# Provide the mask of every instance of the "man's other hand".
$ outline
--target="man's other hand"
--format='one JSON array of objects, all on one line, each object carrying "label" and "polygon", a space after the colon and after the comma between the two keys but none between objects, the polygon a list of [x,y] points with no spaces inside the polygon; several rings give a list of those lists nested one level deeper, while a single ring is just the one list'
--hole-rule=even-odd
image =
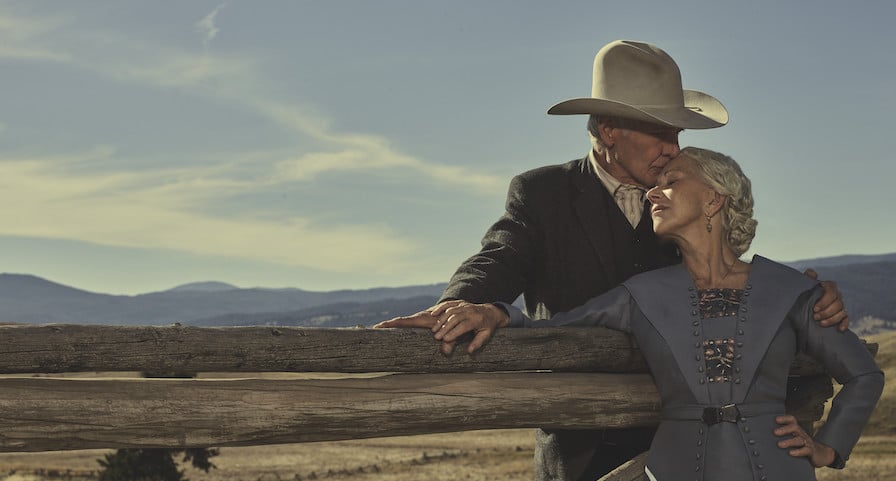
[{"label": "man's other hand", "polygon": [[[845,331],[849,325],[849,318],[846,312],[841,293],[836,283],[832,281],[820,281],[824,291],[822,296],[816,303],[813,309],[813,316],[816,321],[819,321],[822,326],[828,327],[837,325],[840,331]],[[808,269],[803,273],[813,279],[818,280],[818,273],[812,269]]]}]

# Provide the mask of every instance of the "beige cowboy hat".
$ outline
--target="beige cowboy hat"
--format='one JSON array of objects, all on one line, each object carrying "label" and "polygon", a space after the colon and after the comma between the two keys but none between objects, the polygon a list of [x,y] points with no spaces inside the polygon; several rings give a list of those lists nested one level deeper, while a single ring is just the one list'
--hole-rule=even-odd
[{"label": "beige cowboy hat", "polygon": [[728,112],[719,100],[702,92],[682,88],[680,71],[676,63],[666,52],[652,44],[634,41],[618,40],[605,45],[597,54],[594,61],[592,96],[588,98],[577,98],[558,103],[548,110],[549,114],[563,115],[584,114],[598,114],[638,120],[685,129],[704,129],[720,127],[728,122]]}]

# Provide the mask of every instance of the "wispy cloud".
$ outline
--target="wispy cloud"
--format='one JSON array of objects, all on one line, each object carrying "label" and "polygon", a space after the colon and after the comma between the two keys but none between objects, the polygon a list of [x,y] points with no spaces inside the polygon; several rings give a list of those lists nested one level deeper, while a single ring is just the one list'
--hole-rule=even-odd
[{"label": "wispy cloud", "polygon": [[404,169],[420,174],[433,183],[442,185],[446,184],[471,192],[488,195],[503,191],[507,181],[504,177],[457,166],[451,166],[430,162],[402,153],[393,147],[387,139],[379,136],[359,134],[348,134],[333,132],[324,122],[304,114],[299,109],[277,104],[252,95],[239,98],[253,110],[297,132],[333,146],[333,150],[308,153],[278,162],[277,169],[281,175],[294,180],[310,180],[327,171]]},{"label": "wispy cloud", "polygon": [[[44,54],[48,58],[63,59],[119,81],[158,87],[183,89],[193,95],[207,97],[226,102],[274,122],[301,136],[306,136],[323,145],[325,150],[298,153],[280,161],[275,167],[278,173],[292,180],[313,180],[316,175],[327,171],[404,169],[422,175],[430,182],[450,185],[473,193],[488,194],[503,190],[507,183],[504,177],[461,167],[435,163],[403,153],[384,137],[360,133],[335,132],[321,115],[305,113],[310,109],[270,96],[258,74],[260,68],[255,61],[241,57],[192,52],[139,42],[132,38],[121,38],[105,32],[77,33],[107,46],[106,56],[80,56],[75,52],[67,52],[62,44],[58,49],[40,48],[34,51],[35,59]],[[14,38],[27,38],[31,44],[40,44],[38,37],[65,23],[61,21],[43,21],[17,18],[0,20],[0,25],[23,23],[18,28],[22,33]],[[215,22],[216,16],[227,4],[221,3],[196,25],[207,41],[214,39],[218,31]],[[11,53],[21,46],[12,41],[5,52]],[[360,155],[364,155],[365,163],[350,162]]]},{"label": "wispy cloud", "polygon": [[48,36],[69,23],[69,20],[57,17],[39,19],[25,16],[16,15],[0,11],[0,58],[61,62],[67,62],[72,60],[71,56],[60,50],[55,50],[40,44],[39,40]]},{"label": "wispy cloud", "polygon": [[213,39],[217,36],[219,29],[215,23],[215,19],[218,14],[226,5],[226,3],[222,3],[215,8],[207,15],[196,24],[196,28],[199,33],[203,35],[203,45],[208,46]]},{"label": "wispy cloud", "polygon": [[[335,131],[324,118],[293,102],[285,102],[267,89],[255,60],[155,45],[110,32],[61,29],[68,22],[0,16],[0,57],[60,61],[123,83],[173,89],[241,109],[314,141],[312,148],[253,159],[252,153],[239,153],[245,160],[206,166],[155,169],[136,172],[121,171],[126,164],[113,147],[87,148],[83,154],[0,159],[0,203],[19,206],[14,221],[0,222],[0,234],[80,240],[100,244],[131,247],[175,249],[179,251],[253,259],[330,271],[401,270],[418,246],[383,223],[372,222],[349,225],[324,225],[311,217],[286,214],[277,221],[244,213],[208,214],[208,207],[239,193],[262,193],[277,185],[310,181],[327,172],[399,171],[417,176],[423,184],[448,185],[470,193],[493,195],[506,187],[506,179],[468,168],[438,164],[404,153],[383,136]],[[206,45],[217,37],[216,16],[227,4],[221,4],[195,25]],[[71,45],[103,45],[102,50],[77,48]],[[252,163],[252,175],[243,175],[248,163]]]},{"label": "wispy cloud", "polygon": [[[17,160],[0,159],[0,203],[18,206],[0,226],[0,234],[7,235],[83,240],[98,244],[131,247],[172,249],[199,254],[242,258],[346,273],[359,269],[378,270],[391,263],[390,270],[404,264],[403,258],[416,249],[413,243],[396,235],[385,225],[322,226],[307,218],[292,216],[275,221],[244,216],[221,217],[203,213],[194,208],[198,197],[250,187],[249,182],[220,178],[202,178],[194,169],[174,169],[152,173],[77,173],[60,169],[60,158]],[[72,159],[81,160],[90,157],[89,153]]]}]

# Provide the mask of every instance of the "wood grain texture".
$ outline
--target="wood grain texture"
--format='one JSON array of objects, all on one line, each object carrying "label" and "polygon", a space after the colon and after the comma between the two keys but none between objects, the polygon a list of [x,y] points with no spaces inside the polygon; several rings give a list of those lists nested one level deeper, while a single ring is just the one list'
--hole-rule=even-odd
[{"label": "wood grain texture", "polygon": [[470,356],[462,348],[450,357],[443,356],[428,329],[336,329],[281,327],[230,327],[226,328],[48,325],[44,326],[0,326],[0,373],[118,371],[271,372],[459,372],[537,370],[625,372],[647,372],[636,343],[628,335],[607,329],[568,328],[560,329],[510,329],[499,332],[486,348]]},{"label": "wood grain texture", "polygon": [[[449,358],[441,355],[428,330],[376,330],[362,329],[135,327],[51,325],[0,327],[0,371],[9,374],[102,371],[209,372],[423,372],[337,380],[212,380],[0,378],[0,451],[35,451],[98,448],[239,446],[334,440],[487,429],[534,427],[557,428],[608,428],[652,425],[658,423],[659,399],[634,340],[621,332],[596,328],[518,329],[501,331],[483,351],[470,356],[461,349]],[[823,403],[832,393],[829,375],[817,374],[817,367],[798,360],[789,391],[788,408],[806,427],[821,416]]]},{"label": "wood grain texture", "polygon": [[237,446],[335,440],[486,429],[531,427],[566,428],[603,428],[652,425],[658,423],[659,399],[651,378],[646,374],[496,373],[488,374],[398,374],[372,378],[324,380],[180,380],[128,379],[98,380],[14,378],[0,379],[0,451],[35,451],[98,448]]},{"label": "wood grain texture", "polygon": [[[280,327],[236,327],[228,328],[48,325],[44,326],[0,326],[0,374],[112,371],[202,372],[483,372],[533,370],[547,370],[573,372],[624,372],[643,373],[648,371],[633,337],[620,332],[602,328],[505,329],[500,331],[485,348],[472,355],[467,354],[462,342],[451,357],[442,356],[428,329],[335,329]],[[799,358],[791,371],[797,375],[817,374],[821,369],[808,358]]]}]

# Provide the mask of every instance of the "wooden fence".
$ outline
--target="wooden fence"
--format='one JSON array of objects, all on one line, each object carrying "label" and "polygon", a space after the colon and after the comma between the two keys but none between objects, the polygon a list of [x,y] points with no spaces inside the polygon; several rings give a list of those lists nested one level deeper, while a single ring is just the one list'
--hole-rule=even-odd
[{"label": "wooden fence", "polygon": [[[469,356],[461,346],[452,357],[443,356],[427,330],[326,329],[273,327],[203,328],[185,327],[128,327],[61,325],[29,326],[0,326],[0,451],[40,451],[95,448],[243,446],[506,428],[612,428],[656,425],[660,400],[635,342],[624,333],[598,328],[512,329],[500,331],[484,350]],[[807,424],[821,417],[824,401],[832,395],[831,379],[809,360],[799,358],[793,367],[787,408]],[[229,378],[141,379],[132,372],[230,373]],[[344,378],[303,379],[296,375],[262,379],[253,373],[354,373]],[[58,373],[129,372],[128,376],[95,378],[53,376]]]}]

